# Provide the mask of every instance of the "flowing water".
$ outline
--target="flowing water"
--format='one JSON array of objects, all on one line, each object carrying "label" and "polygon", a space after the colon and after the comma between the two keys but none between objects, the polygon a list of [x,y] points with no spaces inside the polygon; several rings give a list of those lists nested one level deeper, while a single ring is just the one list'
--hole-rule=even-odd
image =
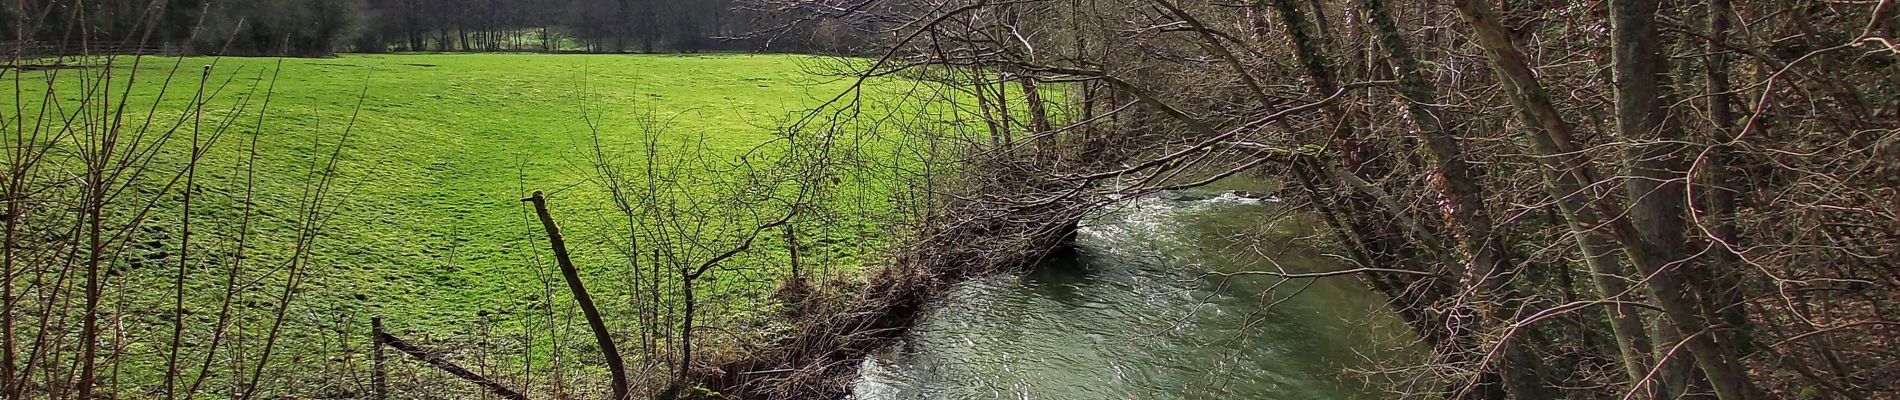
[{"label": "flowing water", "polygon": [[1400,322],[1378,305],[1381,299],[1351,278],[1288,281],[1262,276],[1225,278],[1207,273],[1285,268],[1294,272],[1337,268],[1308,250],[1282,244],[1303,232],[1290,218],[1280,218],[1273,201],[1247,198],[1230,193],[1174,193],[1130,200],[1126,206],[1086,222],[1078,235],[1079,253],[1073,260],[1051,262],[1025,274],[1000,276],[969,282],[946,294],[903,341],[866,360],[854,389],[858,399],[1361,399],[1382,398],[1352,371],[1369,367],[1367,359],[1391,359],[1405,353]]}]

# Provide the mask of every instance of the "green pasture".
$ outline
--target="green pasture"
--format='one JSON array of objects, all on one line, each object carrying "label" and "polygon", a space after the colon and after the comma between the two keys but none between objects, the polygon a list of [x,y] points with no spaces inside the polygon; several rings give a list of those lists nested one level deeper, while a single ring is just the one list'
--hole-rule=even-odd
[{"label": "green pasture", "polygon": [[[494,338],[547,329],[543,309],[552,302],[560,330],[578,327],[563,283],[554,275],[543,232],[520,200],[534,189],[546,191],[587,279],[611,316],[632,314],[622,303],[640,294],[615,246],[625,246],[630,236],[595,167],[595,140],[611,162],[636,173],[645,165],[646,133],[658,134],[659,154],[697,148],[708,166],[783,148],[762,145],[783,138],[783,127],[849,89],[854,81],[834,74],[838,59],[782,55],[637,56],[620,55],[427,54],[419,55],[348,55],[329,59],[185,58],[115,59],[107,83],[101,67],[4,74],[21,95],[7,97],[9,142],[38,124],[58,149],[80,140],[61,133],[59,115],[113,115],[125,96],[123,129],[149,143],[171,134],[133,188],[159,200],[119,264],[131,272],[112,279],[108,290],[126,300],[131,352],[155,352],[169,336],[170,283],[177,266],[183,185],[162,193],[157,189],[184,168],[194,131],[204,140],[225,126],[198,166],[193,193],[194,258],[189,264],[187,313],[207,322],[220,300],[243,204],[251,141],[256,140],[253,232],[241,281],[260,282],[239,293],[236,312],[255,336],[291,274],[291,255],[309,184],[333,152],[339,154],[336,180],[303,270],[286,326],[294,346],[338,346],[339,331],[362,332],[370,315],[384,315],[396,332],[437,341],[491,347],[500,354],[546,344],[498,343]],[[835,158],[841,164],[826,215],[800,223],[803,262],[811,269],[845,274],[877,258],[891,205],[880,169],[900,170],[920,154],[905,154],[870,133],[904,124],[947,122],[924,113],[887,113],[919,87],[911,81],[893,78],[873,81],[860,116],[846,143],[873,151]],[[754,313],[783,278],[786,248],[774,234],[701,290],[716,297],[701,312],[728,314]],[[79,169],[68,152],[40,167],[46,176]],[[718,182],[717,168],[688,168],[690,181]],[[616,319],[616,331],[629,335],[638,328],[628,319]],[[193,111],[205,68],[203,113]],[[158,369],[150,353],[129,360]],[[46,93],[49,75],[57,90]]]}]

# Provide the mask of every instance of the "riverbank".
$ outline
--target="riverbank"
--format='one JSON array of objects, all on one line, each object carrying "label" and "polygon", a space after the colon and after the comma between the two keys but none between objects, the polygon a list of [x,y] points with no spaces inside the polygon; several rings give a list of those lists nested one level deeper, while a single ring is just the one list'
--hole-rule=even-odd
[{"label": "riverbank", "polygon": [[[1282,268],[1298,272],[1333,268],[1314,249],[1293,243],[1314,229],[1306,220],[1283,213],[1258,185],[1236,187],[1208,187],[1076,203],[1055,209],[1079,211],[1065,222],[1023,223],[1037,218],[992,216],[989,224],[961,224],[955,232],[939,231],[934,247],[908,246],[904,258],[914,263],[880,269],[849,296],[788,303],[801,325],[796,334],[754,353],[736,354],[700,379],[706,389],[733,398],[816,398],[907,399],[995,392],[1014,381],[1034,396],[1070,398],[1199,398],[1240,395],[1246,398],[1374,399],[1345,370],[1370,367],[1364,360],[1408,358],[1409,333],[1378,296],[1350,277],[1292,282],[1267,278],[1226,278],[1221,274]],[[1006,259],[965,246],[1009,229],[1040,233]],[[1285,246],[1264,255],[1256,245],[1272,242]],[[1225,382],[1203,381],[1211,376],[1233,377]]]},{"label": "riverbank", "polygon": [[1281,269],[1297,272],[1337,269],[1335,263],[1295,240],[1309,231],[1274,200],[1228,190],[1186,189],[1127,199],[1089,217],[1078,232],[1076,257],[1050,260],[1024,272],[978,277],[938,294],[905,337],[868,357],[852,387],[854,400],[910,400],[982,398],[1356,400],[1381,398],[1381,385],[1371,385],[1366,371],[1404,359],[1408,332],[1377,296],[1354,278],[1284,280],[1268,276],[1224,276],[1220,273]]},{"label": "riverbank", "polygon": [[[796,327],[780,339],[740,353],[724,353],[725,359],[714,359],[715,368],[700,371],[690,382],[709,392],[730,398],[842,398],[850,394],[850,381],[857,377],[860,364],[868,355],[902,337],[912,328],[927,305],[945,290],[973,278],[1023,270],[1053,257],[1065,256],[1072,245],[1079,221],[1106,201],[1098,196],[1071,193],[1028,208],[999,207],[982,201],[947,201],[914,226],[920,227],[906,244],[895,249],[891,263],[868,274],[859,287],[840,290],[830,297],[818,296],[786,302],[788,321]],[[1049,189],[1049,183],[1024,183],[1009,174],[966,174],[959,183],[965,187],[1002,187],[1024,192]],[[980,170],[994,171],[1019,165],[1009,160],[992,160]]]}]

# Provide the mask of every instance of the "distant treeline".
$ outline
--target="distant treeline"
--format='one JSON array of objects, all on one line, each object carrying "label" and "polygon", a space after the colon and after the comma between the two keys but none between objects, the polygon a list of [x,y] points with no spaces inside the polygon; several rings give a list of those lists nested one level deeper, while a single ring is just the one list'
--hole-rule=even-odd
[{"label": "distant treeline", "polygon": [[670,52],[725,51],[846,51],[858,44],[860,35],[836,22],[807,26],[793,23],[802,17],[796,13],[758,10],[743,0],[366,0],[365,27],[353,45],[360,51],[505,51]]},{"label": "distant treeline", "polygon": [[58,43],[66,51],[138,48],[162,48],[192,54],[322,56],[338,52],[451,51],[647,52],[756,51],[850,53],[873,28],[825,18],[822,23],[800,24],[809,19],[794,10],[747,8],[744,0],[256,0],[234,1],[190,0],[29,0],[0,4],[0,36],[9,41],[27,40],[41,46]]},{"label": "distant treeline", "polygon": [[330,54],[338,50],[337,44],[360,29],[364,10],[359,3],[347,0],[253,0],[237,1],[181,0],[27,0],[0,5],[0,36],[14,42],[26,41],[68,53],[133,48],[169,48],[181,52],[197,54],[232,54],[309,56]]}]

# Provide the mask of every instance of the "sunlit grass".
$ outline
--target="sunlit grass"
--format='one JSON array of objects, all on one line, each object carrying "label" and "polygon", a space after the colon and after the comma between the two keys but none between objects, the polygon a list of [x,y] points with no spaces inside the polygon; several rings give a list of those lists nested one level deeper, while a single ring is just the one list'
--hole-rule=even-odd
[{"label": "sunlit grass", "polygon": [[[24,105],[29,118],[75,113],[84,99],[93,113],[110,112],[130,81],[126,129],[152,122],[146,141],[166,131],[173,135],[153,163],[158,171],[182,170],[194,127],[207,136],[228,119],[229,127],[200,163],[193,210],[196,231],[236,231],[251,137],[257,135],[256,218],[252,258],[260,261],[246,277],[273,281],[294,240],[296,214],[311,172],[341,144],[337,190],[311,254],[311,270],[292,312],[294,336],[321,334],[313,326],[363,329],[369,315],[386,315],[393,329],[441,338],[476,337],[484,324],[510,334],[549,301],[564,310],[571,301],[550,271],[540,227],[525,214],[520,200],[528,191],[546,190],[582,268],[610,311],[633,295],[617,246],[625,243],[625,218],[618,218],[594,166],[595,131],[608,156],[629,169],[640,166],[644,122],[663,122],[662,153],[697,146],[712,163],[728,162],[782,136],[781,126],[848,89],[851,80],[811,73],[827,61],[803,56],[484,55],[352,55],[329,59],[145,58],[133,73],[131,58],[114,59],[110,86],[88,94],[85,80],[107,76],[98,68],[8,74],[23,95],[6,106]],[[839,272],[859,268],[883,240],[873,222],[833,216],[806,231],[804,262]],[[117,283],[136,309],[167,310],[176,237],[153,235],[128,258],[150,257]],[[222,263],[198,261],[190,310],[205,315],[223,284]],[[173,232],[180,221],[179,191],[174,189],[147,220],[148,232]],[[765,293],[778,282],[756,273],[716,282],[713,293]],[[752,271],[776,271],[782,243],[761,243],[761,256],[743,258]],[[856,216],[890,210],[883,198],[843,194]],[[240,295],[240,307],[266,308],[271,289]],[[209,65],[203,116],[193,113],[200,72]],[[48,74],[58,77],[51,108],[39,112]],[[138,186],[155,190],[167,171]],[[876,178],[845,176],[853,185]],[[630,318],[614,322],[630,331]],[[554,297],[544,296],[551,277]],[[267,115],[258,116],[269,94]]]}]

